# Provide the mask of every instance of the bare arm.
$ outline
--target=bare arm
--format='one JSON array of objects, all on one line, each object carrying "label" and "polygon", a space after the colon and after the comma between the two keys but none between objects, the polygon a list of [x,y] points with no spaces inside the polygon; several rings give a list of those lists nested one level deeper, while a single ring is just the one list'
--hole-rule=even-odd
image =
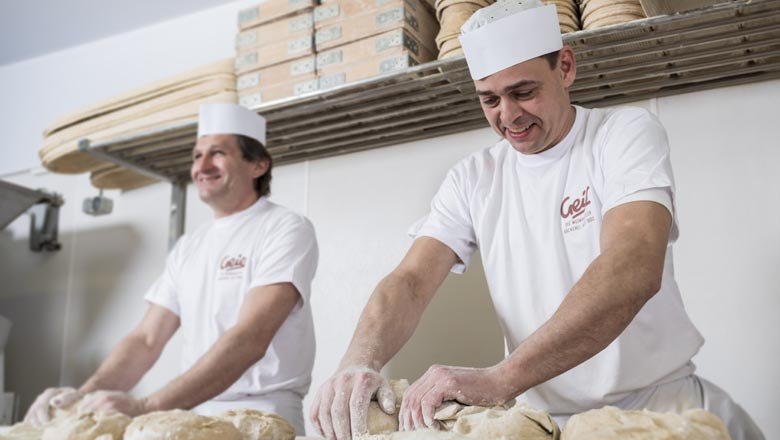
[{"label": "bare arm", "polygon": [[601,234],[601,253],[591,264],[581,278],[573,287],[556,312],[548,321],[521,344],[499,367],[512,382],[512,394],[517,395],[578,365],[600,352],[620,335],[648,300],[660,290],[665,256],[671,225],[671,215],[665,207],[654,202],[638,201],[618,206],[605,213]]},{"label": "bare arm", "polygon": [[422,237],[416,240],[398,267],[378,284],[362,313],[351,343],[339,367],[364,366],[379,370],[399,351],[412,335],[425,309],[453,266],[459,261],[455,253],[448,247],[437,240],[427,237]]},{"label": "bare arm", "polygon": [[319,388],[309,415],[313,424],[327,438],[347,439],[354,435],[366,432],[366,412],[371,398],[376,392],[379,403],[385,411],[391,413],[395,411],[395,400],[387,382],[379,374],[379,370],[395,355],[411,336],[424,310],[458,258],[450,248],[433,238],[422,237],[416,240],[398,267],[379,283],[364,309],[348,349],[335,374]]},{"label": "bare arm", "polygon": [[164,347],[178,328],[180,324],[178,316],[161,306],[151,303],[145,315],[137,327],[117,344],[95,373],[78,390],[83,394],[101,389],[127,391],[134,387],[158,359]]},{"label": "bare arm", "polygon": [[226,390],[252,365],[262,359],[272,339],[300,298],[298,291],[291,283],[279,283],[251,289],[240,309],[237,323],[218,339],[208,352],[201,357],[191,369],[145,399],[145,412],[176,408],[191,408],[216,396]]},{"label": "bare arm", "polygon": [[505,402],[533,387],[565,372],[597,354],[619,336],[643,306],[660,288],[665,256],[671,224],[671,216],[666,208],[653,202],[639,201],[617,206],[606,213],[601,232],[601,252],[570,291],[553,316],[517,347],[509,357],[495,366],[487,368],[472,368],[433,366],[405,392],[399,417],[400,427],[405,430],[433,425],[433,412],[445,400],[456,400],[468,404],[488,406]]}]

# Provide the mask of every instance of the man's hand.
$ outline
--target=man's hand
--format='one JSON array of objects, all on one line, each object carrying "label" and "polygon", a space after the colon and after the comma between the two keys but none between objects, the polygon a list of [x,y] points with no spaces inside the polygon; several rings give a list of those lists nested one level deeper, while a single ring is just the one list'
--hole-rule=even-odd
[{"label": "man's hand", "polygon": [[90,412],[119,412],[132,417],[150,412],[148,411],[145,399],[135,399],[125,392],[117,391],[96,391],[86,395],[78,407],[78,413],[82,414]]},{"label": "man's hand", "polygon": [[434,416],[435,411],[443,402],[453,400],[468,405],[491,406],[504,403],[514,397],[513,393],[503,380],[498,366],[487,368],[468,368],[434,365],[428,369],[424,375],[408,388],[404,395],[399,414],[399,430],[411,430],[435,427]]},{"label": "man's hand", "polygon": [[71,405],[82,397],[82,394],[76,389],[69,387],[59,387],[57,388],[49,388],[39,395],[29,409],[25,417],[24,421],[35,426],[41,426],[47,423],[51,420],[51,416],[50,412],[52,408],[65,408]]},{"label": "man's hand", "polygon": [[310,410],[310,420],[321,435],[329,439],[336,439],[340,440],[349,439],[353,436],[367,433],[367,417],[369,404],[372,397],[376,394],[379,405],[386,413],[391,414],[395,413],[395,397],[389,383],[376,370],[365,367],[350,367],[336,373],[320,387]]}]

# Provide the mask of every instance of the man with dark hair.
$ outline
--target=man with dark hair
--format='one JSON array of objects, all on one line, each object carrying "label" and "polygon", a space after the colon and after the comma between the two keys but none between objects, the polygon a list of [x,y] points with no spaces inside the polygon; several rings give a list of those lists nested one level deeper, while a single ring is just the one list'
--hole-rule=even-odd
[{"label": "man with dark hair", "polygon": [[674,184],[665,130],[654,116],[639,108],[589,109],[571,105],[568,93],[577,73],[573,49],[563,45],[554,4],[544,6],[537,0],[501,0],[476,12],[463,27],[460,39],[484,114],[501,141],[462,160],[450,170],[432,202],[430,213],[409,231],[416,239],[399,266],[379,283],[364,310],[351,343],[335,374],[320,387],[311,409],[310,420],[327,438],[345,439],[366,431],[366,408],[373,397],[386,412],[395,412],[393,392],[379,372],[410,338],[422,314],[450,270],[462,274],[476,250],[480,250],[490,292],[509,353],[503,361],[486,369],[434,365],[405,392],[398,415],[402,431],[435,426],[434,412],[445,400],[486,407],[516,399],[551,414],[561,424],[571,415],[609,405],[621,408],[679,412],[689,408],[705,408],[723,419],[734,440],[759,440],[763,436],[746,412],[718,387],[695,375],[691,360],[704,341],[686,314],[673,273],[671,246],[678,237]]},{"label": "man with dark hair", "polygon": [[[209,415],[239,408],[251,408],[278,414],[291,423],[302,436],[304,432],[302,401],[309,388],[315,350],[312,315],[309,305],[311,282],[316,270],[318,251],[313,227],[306,218],[268,200],[272,162],[265,148],[265,120],[257,114],[235,104],[209,104],[201,106],[197,141],[193,149],[191,176],[201,199],[212,209],[215,219],[181,238],[169,255],[162,274],[145,296],[150,306],[140,324],[117,345],[95,373],[79,388],[50,388],[39,396],[28,411],[26,420],[36,424],[46,423],[52,407],[64,408],[79,400],[78,412],[115,410],[132,416],[158,410],[182,408]],[[167,342],[180,327],[183,334],[181,375],[151,395],[135,399],[127,393],[155,363]]]}]

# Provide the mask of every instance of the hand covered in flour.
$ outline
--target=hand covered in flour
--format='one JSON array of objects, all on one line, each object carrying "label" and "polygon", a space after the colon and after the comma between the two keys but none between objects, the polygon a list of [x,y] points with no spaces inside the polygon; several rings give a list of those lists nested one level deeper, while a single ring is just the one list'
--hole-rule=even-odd
[{"label": "hand covered in flour", "polygon": [[467,405],[492,406],[504,403],[514,397],[508,393],[509,388],[497,367],[483,368],[469,368],[435,365],[427,370],[421,377],[408,388],[404,395],[399,412],[399,430],[404,431],[435,427],[434,414],[437,408],[445,401],[455,401]]},{"label": "hand covered in flour", "polygon": [[369,404],[374,394],[382,410],[389,414],[395,413],[395,397],[388,381],[375,370],[367,367],[349,367],[338,371],[319,388],[310,411],[310,420],[321,435],[329,439],[347,439],[367,432],[367,419]]},{"label": "hand covered in flour", "polygon": [[131,417],[147,413],[148,412],[145,399],[137,399],[124,392],[118,391],[95,391],[84,396],[78,407],[78,413],[81,414],[92,412],[119,412]]},{"label": "hand covered in flour", "polygon": [[29,409],[25,417],[24,422],[29,423],[35,426],[41,426],[47,423],[51,420],[51,408],[65,408],[71,405],[82,397],[82,394],[74,388],[68,387],[58,387],[56,388],[48,388],[38,396]]}]

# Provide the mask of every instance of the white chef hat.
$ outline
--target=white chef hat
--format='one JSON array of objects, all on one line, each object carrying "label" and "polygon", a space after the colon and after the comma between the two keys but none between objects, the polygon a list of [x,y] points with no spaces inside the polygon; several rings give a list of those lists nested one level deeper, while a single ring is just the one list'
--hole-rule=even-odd
[{"label": "white chef hat", "polygon": [[560,50],[563,44],[555,4],[544,5],[538,0],[498,0],[496,3],[476,11],[461,28],[460,40],[468,64],[472,79],[478,80],[504,69],[536,57]]},{"label": "white chef hat", "polygon": [[265,118],[250,110],[242,106],[231,103],[210,103],[201,105],[199,111],[198,132],[197,137],[215,134],[232,134],[243,135],[255,139],[265,146],[266,136],[266,122]]}]

